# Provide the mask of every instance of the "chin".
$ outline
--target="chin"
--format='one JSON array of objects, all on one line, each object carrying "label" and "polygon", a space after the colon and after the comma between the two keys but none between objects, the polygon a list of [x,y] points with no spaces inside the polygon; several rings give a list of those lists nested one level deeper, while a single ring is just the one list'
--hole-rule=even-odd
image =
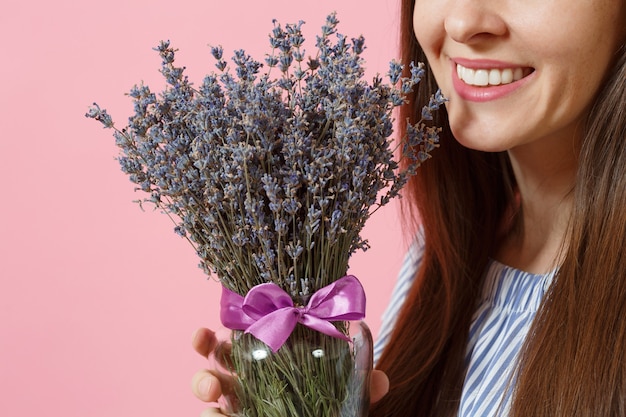
[{"label": "chin", "polygon": [[468,134],[467,129],[455,129],[452,127],[452,132],[457,142],[463,146],[470,149],[483,152],[501,152],[509,149],[509,144],[499,139],[484,135],[478,135]]}]

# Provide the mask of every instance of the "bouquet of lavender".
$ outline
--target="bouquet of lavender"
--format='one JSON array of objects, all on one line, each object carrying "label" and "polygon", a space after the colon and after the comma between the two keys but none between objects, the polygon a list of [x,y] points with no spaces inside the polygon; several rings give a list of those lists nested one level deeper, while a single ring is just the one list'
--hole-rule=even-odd
[{"label": "bouquet of lavender", "polygon": [[[233,68],[223,59],[222,47],[211,47],[218,72],[207,75],[199,87],[193,87],[181,68],[174,65],[175,51],[166,41],[157,46],[167,87],[157,96],[145,85],[135,86],[130,93],[136,110],[125,129],[116,129],[109,114],[95,103],[86,114],[114,130],[121,168],[147,197],[139,202],[150,202],[174,219],[176,231],[193,245],[207,274],[216,275],[224,287],[221,320],[234,331],[229,361],[239,381],[236,416],[356,416],[359,400],[354,396],[359,387],[350,382],[357,360],[348,335],[348,321],[364,316],[364,296],[356,278],[346,275],[350,254],[369,245],[359,234],[370,215],[397,195],[411,174],[438,144],[438,129],[424,124],[445,99],[437,93],[423,110],[421,122],[408,127],[401,154],[407,160],[400,168],[391,139],[394,108],[403,104],[424,73],[421,64],[411,66],[404,77],[402,65],[391,62],[388,85],[378,76],[369,83],[363,80],[363,37],[349,40],[336,31],[337,18],[331,13],[317,38],[315,55],[305,58],[301,23],[282,26],[276,22],[269,38],[272,48],[263,65],[239,49],[232,58]],[[338,358],[349,365],[338,372]],[[304,341],[316,349],[303,348]]]}]

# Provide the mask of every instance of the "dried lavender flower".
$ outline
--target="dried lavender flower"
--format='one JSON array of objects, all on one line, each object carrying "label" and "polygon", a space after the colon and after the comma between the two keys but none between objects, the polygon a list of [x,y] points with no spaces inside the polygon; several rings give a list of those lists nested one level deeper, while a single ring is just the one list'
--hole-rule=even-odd
[{"label": "dried lavender flower", "polygon": [[121,169],[149,197],[141,201],[159,207],[175,221],[175,232],[193,243],[204,271],[215,274],[225,286],[243,295],[258,283],[273,281],[289,291],[312,292],[345,274],[351,253],[369,246],[359,233],[372,212],[398,195],[405,182],[438,145],[438,129],[424,124],[446,99],[438,92],[422,112],[422,120],[408,128],[401,155],[413,161],[402,172],[395,158],[396,148],[392,141],[394,109],[403,104],[424,75],[423,64],[412,65],[407,78],[399,61],[391,61],[388,75],[390,85],[377,76],[370,82],[365,82],[362,53],[365,48],[364,37],[349,38],[337,32],[337,16],[331,13],[317,38],[315,56],[306,56],[301,22],[281,26],[276,20],[269,37],[271,52],[261,63],[242,50],[235,51],[230,64],[224,59],[222,46],[209,47],[219,72],[208,74],[198,88],[193,86],[185,74],[185,69],[176,65],[176,50],[165,40],[155,48],[162,60],[161,71],[168,86],[157,95],[144,85],[134,86],[129,93],[135,108],[127,127],[117,130],[109,114],[95,103],[85,115],[114,130]]}]

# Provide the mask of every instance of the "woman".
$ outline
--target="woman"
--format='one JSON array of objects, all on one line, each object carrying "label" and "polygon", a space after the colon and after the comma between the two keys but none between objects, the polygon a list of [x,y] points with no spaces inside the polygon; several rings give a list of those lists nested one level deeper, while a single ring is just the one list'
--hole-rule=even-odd
[{"label": "woman", "polygon": [[[378,344],[384,345],[373,381],[373,416],[626,416],[626,258],[621,253],[626,244],[626,8],[625,0],[403,0],[401,30],[403,61],[428,61],[428,88],[422,87],[413,105],[405,106],[401,118],[414,117],[424,101],[438,86],[450,100],[434,122],[443,127],[440,150],[420,170],[410,186],[413,215],[419,212],[418,241],[407,261],[414,273],[404,275],[393,298],[403,306],[398,311],[390,310]],[[216,400],[221,387],[214,375],[204,370],[194,377],[194,393],[203,400]],[[211,333],[202,329],[193,340],[197,350],[205,355],[213,349]],[[217,409],[209,409],[206,415],[219,414]]]}]

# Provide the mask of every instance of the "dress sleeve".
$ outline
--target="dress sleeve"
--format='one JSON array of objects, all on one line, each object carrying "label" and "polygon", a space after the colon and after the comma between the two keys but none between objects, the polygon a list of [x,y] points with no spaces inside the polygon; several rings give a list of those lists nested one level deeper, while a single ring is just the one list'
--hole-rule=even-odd
[{"label": "dress sleeve", "polygon": [[424,237],[422,231],[420,230],[410,246],[406,254],[399,272],[397,281],[391,295],[389,303],[382,316],[382,322],[379,334],[374,344],[374,363],[376,364],[390,337],[399,312],[404,304],[407,295],[410,290],[423,256],[424,250]]}]

